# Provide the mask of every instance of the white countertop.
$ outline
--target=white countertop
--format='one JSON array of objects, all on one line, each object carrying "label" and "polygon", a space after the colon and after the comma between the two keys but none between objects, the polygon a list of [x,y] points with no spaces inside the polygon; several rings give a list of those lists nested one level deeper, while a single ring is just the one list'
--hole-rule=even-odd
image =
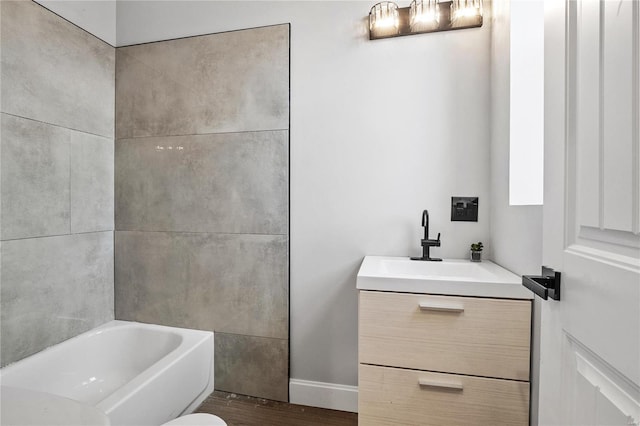
[{"label": "white countertop", "polygon": [[445,259],[441,262],[419,261],[413,261],[406,257],[365,256],[357,276],[357,289],[365,290],[417,293],[496,298],[523,299],[533,299],[534,294],[522,285],[521,277],[514,274],[491,261],[473,262],[461,259]]}]

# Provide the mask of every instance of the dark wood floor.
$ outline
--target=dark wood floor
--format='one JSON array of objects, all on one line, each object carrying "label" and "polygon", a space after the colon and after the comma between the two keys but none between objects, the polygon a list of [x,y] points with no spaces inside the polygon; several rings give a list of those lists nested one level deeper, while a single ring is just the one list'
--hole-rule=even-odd
[{"label": "dark wood floor", "polygon": [[357,413],[352,413],[318,408],[292,404],[251,397],[218,391],[214,391],[198,408],[196,412],[210,413],[219,416],[230,426],[266,426],[270,425],[287,426],[311,426],[315,425],[334,426],[357,426]]}]

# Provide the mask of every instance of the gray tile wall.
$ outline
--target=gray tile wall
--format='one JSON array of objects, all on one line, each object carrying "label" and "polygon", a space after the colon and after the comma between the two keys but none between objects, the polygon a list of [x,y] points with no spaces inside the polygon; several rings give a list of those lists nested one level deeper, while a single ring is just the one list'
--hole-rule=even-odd
[{"label": "gray tile wall", "polygon": [[113,231],[104,232],[2,241],[2,284],[0,288],[2,332],[1,358],[4,364],[15,361],[113,319]]},{"label": "gray tile wall", "polygon": [[3,112],[18,116],[31,118],[58,126],[112,138],[114,133],[114,83],[115,63],[114,48],[31,1],[21,1],[3,0],[1,9],[2,17],[2,34],[1,104]]},{"label": "gray tile wall", "polygon": [[289,123],[289,38],[288,25],[281,25],[118,48],[117,57],[118,94],[116,100],[117,138],[239,132],[288,129]]},{"label": "gray tile wall", "polygon": [[125,139],[118,139],[116,146],[116,178],[117,192],[116,205],[118,230],[204,232],[234,233],[287,234],[288,224],[288,131],[271,131]]},{"label": "gray tile wall", "polygon": [[264,394],[265,383],[269,383],[271,388],[267,398],[286,401],[288,397],[288,375],[282,373],[288,369],[288,341],[284,339],[275,339],[243,335],[222,333],[215,333],[215,353],[217,357],[214,373],[215,374],[216,388],[220,390],[248,395],[259,395]]},{"label": "gray tile wall", "polygon": [[31,1],[1,1],[0,6],[0,72],[1,78],[0,131],[0,266],[2,273],[0,280],[0,365],[6,365],[85,331],[114,318],[113,262],[114,196],[114,149],[115,49]]},{"label": "gray tile wall", "polygon": [[119,319],[153,322],[158,319],[176,326],[282,339],[288,339],[288,285],[287,238],[283,235],[276,235],[117,231],[115,248],[118,289],[116,296],[117,315]]},{"label": "gray tile wall", "polygon": [[288,297],[289,97],[289,25],[282,25],[119,48],[116,53],[116,192],[115,291],[116,318],[216,331],[215,363],[216,389],[279,400],[288,399]]}]

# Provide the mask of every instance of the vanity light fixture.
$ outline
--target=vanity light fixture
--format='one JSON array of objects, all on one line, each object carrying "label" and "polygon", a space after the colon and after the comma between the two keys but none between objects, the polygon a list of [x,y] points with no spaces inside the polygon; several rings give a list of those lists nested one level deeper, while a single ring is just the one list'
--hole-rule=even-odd
[{"label": "vanity light fixture", "polygon": [[477,21],[478,18],[482,18],[483,11],[482,10],[482,0],[453,0],[451,6],[451,23],[463,25],[467,22],[470,24]]},{"label": "vanity light fixture", "polygon": [[440,19],[440,6],[437,0],[413,0],[410,5],[409,11],[410,21],[410,28],[411,32],[421,32],[433,30],[438,28]]},{"label": "vanity light fixture", "polygon": [[412,0],[409,7],[400,8],[397,4],[389,1],[382,2],[373,6],[369,14],[370,40],[376,39],[460,29],[481,27],[483,23],[483,7],[482,0]]},{"label": "vanity light fixture", "polygon": [[399,16],[398,7],[396,3],[388,1],[384,1],[373,6],[370,11],[369,18],[370,34],[376,38],[389,37],[398,35],[399,29]]}]

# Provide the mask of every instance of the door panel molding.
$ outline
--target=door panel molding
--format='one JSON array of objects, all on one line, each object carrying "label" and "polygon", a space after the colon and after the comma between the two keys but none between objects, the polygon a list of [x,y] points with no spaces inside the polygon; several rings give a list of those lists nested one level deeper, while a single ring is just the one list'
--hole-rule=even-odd
[{"label": "door panel molding", "polygon": [[568,424],[591,424],[594,420],[618,418],[621,424],[636,425],[640,424],[640,387],[632,382],[612,366],[589,349],[564,329],[563,360],[563,370],[566,375],[563,379],[563,393],[567,394],[571,405],[567,409],[568,418],[566,419]]},{"label": "door panel molding", "polygon": [[639,79],[639,5],[637,1],[627,0],[616,2],[602,0],[598,2],[588,1],[570,1],[566,3],[567,17],[565,29],[567,48],[565,52],[566,69],[567,173],[566,248],[581,246],[631,258],[622,262],[632,266],[636,265],[640,256],[640,148],[638,144],[638,132],[640,116],[638,101]]},{"label": "door panel molding", "polygon": [[634,234],[630,232],[602,229],[585,226],[580,226],[580,230],[578,235],[578,239],[583,239],[597,241],[635,249],[640,249],[640,239]]},{"label": "door panel molding", "polygon": [[621,255],[614,253],[606,249],[601,249],[579,244],[575,244],[568,247],[564,252],[568,255],[573,255],[604,264],[604,265],[613,266],[632,272],[638,273],[640,270],[640,261],[630,256]]}]

